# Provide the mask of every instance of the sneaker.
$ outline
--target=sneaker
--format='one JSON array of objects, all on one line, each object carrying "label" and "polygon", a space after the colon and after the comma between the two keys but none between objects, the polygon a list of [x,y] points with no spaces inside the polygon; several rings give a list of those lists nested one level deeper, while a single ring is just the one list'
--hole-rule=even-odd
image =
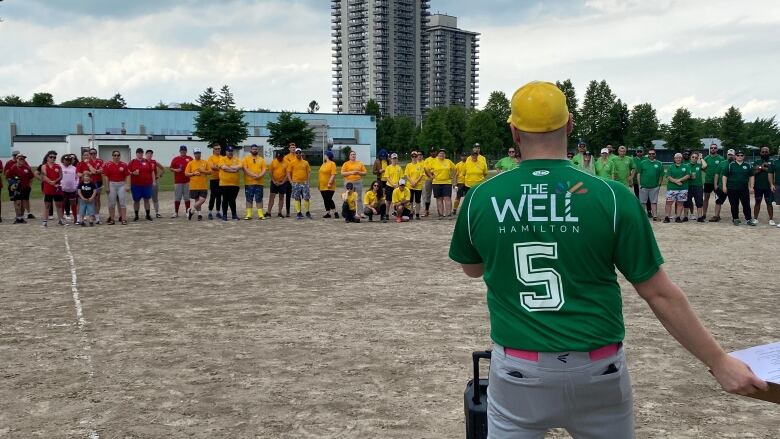
[{"label": "sneaker", "polygon": [[389,219],[386,215],[382,220],[382,223],[387,223]]},{"label": "sneaker", "polygon": [[244,220],[251,220],[253,219],[252,216],[246,216],[245,215]]},{"label": "sneaker", "polygon": [[221,213],[217,212],[216,214],[216,218],[221,219],[222,217]]},{"label": "sneaker", "polygon": [[297,213],[296,218],[296,220],[301,220],[305,217],[300,213]]},{"label": "sneaker", "polygon": [[402,222],[402,218],[400,216],[396,216],[396,221],[397,223],[401,223]]},{"label": "sneaker", "polygon": [[235,216],[232,216],[232,220],[236,221],[240,221],[240,219],[237,215],[233,215]]},{"label": "sneaker", "polygon": [[702,216],[696,219],[697,222],[701,223],[705,222],[705,218],[706,217]]},{"label": "sneaker", "polygon": [[652,221],[655,222],[659,221],[658,220],[658,218],[656,217],[652,217]]},{"label": "sneaker", "polygon": [[759,223],[758,222],[756,219],[752,219],[747,221],[747,225],[751,226],[755,226]]},{"label": "sneaker", "polygon": [[732,221],[733,225],[738,226],[742,223],[741,222],[739,219],[735,219]]},{"label": "sneaker", "polygon": [[690,219],[686,216],[682,218],[681,222],[688,222],[689,220]]},{"label": "sneaker", "polygon": [[330,213],[327,213],[323,215],[322,218],[331,218],[331,217]]},{"label": "sneaker", "polygon": [[718,216],[714,216],[709,219],[709,222],[719,222],[721,218]]},{"label": "sneaker", "polygon": [[192,208],[188,208],[187,211],[188,220],[191,220],[194,215],[194,212]]},{"label": "sneaker", "polygon": [[94,223],[93,222],[89,222],[89,226],[92,227],[94,226]]},{"label": "sneaker", "polygon": [[200,214],[197,215],[197,220],[200,221],[204,220],[203,219],[203,216]]},{"label": "sneaker", "polygon": [[19,221],[20,224],[27,224],[27,222],[24,218],[20,218]]},{"label": "sneaker", "polygon": [[279,218],[284,218],[284,215],[282,213],[278,213],[277,216]]},{"label": "sneaker", "polygon": [[290,214],[288,212],[285,216],[285,218],[290,218]]},{"label": "sneaker", "polygon": [[136,215],[135,214],[133,221],[133,222],[137,222],[139,219],[140,218]]},{"label": "sneaker", "polygon": [[153,220],[150,214],[146,214],[145,219],[148,221],[153,221]]},{"label": "sneaker", "polygon": [[58,221],[58,225],[63,226],[65,226],[65,222],[61,219],[59,220]]},{"label": "sneaker", "polygon": [[213,218],[214,218],[212,213],[208,213],[208,220],[213,220]]},{"label": "sneaker", "polygon": [[415,217],[416,220],[420,220],[420,215],[418,214],[416,214]]},{"label": "sneaker", "polygon": [[768,224],[771,226],[775,226],[778,224],[773,220],[769,220]]},{"label": "sneaker", "polygon": [[175,213],[169,218],[173,219],[178,218],[179,215]]},{"label": "sneaker", "polygon": [[670,218],[667,216],[666,216],[663,221],[663,223],[670,223]]},{"label": "sneaker", "polygon": [[96,222],[97,225],[100,225],[101,223],[102,222],[98,219]]},{"label": "sneaker", "polygon": [[48,220],[44,220],[42,223],[43,227],[47,227],[48,226],[47,221]]},{"label": "sneaker", "polygon": [[339,219],[339,214],[335,212],[334,213],[334,217],[335,219]]},{"label": "sneaker", "polygon": [[221,218],[223,222],[227,222],[228,221],[227,216],[220,216],[220,218]]},{"label": "sneaker", "polygon": [[681,223],[684,221],[679,217],[675,217],[675,223]]},{"label": "sneaker", "polygon": [[80,224],[81,227],[86,227],[86,223],[82,222]]},{"label": "sneaker", "polygon": [[27,218],[28,219],[36,219],[36,218],[32,213],[28,213]]},{"label": "sneaker", "polygon": [[311,214],[309,213],[311,212],[306,212],[305,217],[309,219],[313,219]]},{"label": "sneaker", "polygon": [[48,220],[52,220],[56,217],[53,215],[49,215],[48,218]]},{"label": "sneaker", "polygon": [[155,217],[159,219],[162,218],[162,215],[158,213],[155,213]]},{"label": "sneaker", "polygon": [[22,222],[22,220],[18,218],[15,219],[13,224],[21,224]]}]

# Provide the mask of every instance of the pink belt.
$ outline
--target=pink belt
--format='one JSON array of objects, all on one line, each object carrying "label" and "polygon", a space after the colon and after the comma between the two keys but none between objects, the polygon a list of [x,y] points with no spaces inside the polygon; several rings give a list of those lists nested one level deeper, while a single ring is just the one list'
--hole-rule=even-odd
[{"label": "pink belt", "polygon": [[[617,343],[609,344],[588,352],[591,361],[596,361],[607,358],[616,354],[622,346],[622,341]],[[512,357],[535,362],[539,361],[539,351],[531,351],[508,348],[504,348],[505,355]]]}]

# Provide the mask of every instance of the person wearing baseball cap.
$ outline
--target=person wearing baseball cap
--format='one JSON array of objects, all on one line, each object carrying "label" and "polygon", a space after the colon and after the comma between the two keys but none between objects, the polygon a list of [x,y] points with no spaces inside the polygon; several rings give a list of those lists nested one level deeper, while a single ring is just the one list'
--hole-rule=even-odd
[{"label": "person wearing baseball cap", "polygon": [[130,173],[130,188],[133,201],[134,215],[133,221],[137,222],[139,219],[140,200],[143,199],[144,207],[146,215],[145,217],[147,221],[152,221],[150,206],[150,201],[153,193],[154,175],[156,170],[155,165],[144,156],[144,149],[139,147],[135,150],[136,155],[135,159],[131,160],[128,166]]},{"label": "person wearing baseball cap", "polygon": [[752,216],[750,205],[750,197],[749,188],[754,187],[754,170],[751,164],[744,161],[745,155],[743,150],[737,150],[735,156],[735,160],[727,165],[722,175],[722,187],[728,198],[731,210],[733,224],[738,225],[741,223],[739,219],[739,206],[742,206],[743,212],[747,225],[752,226],[757,225],[757,221]]},{"label": "person wearing baseball cap", "polygon": [[208,161],[202,159],[201,147],[196,147],[193,149],[194,159],[188,163],[185,169],[186,176],[190,178],[189,188],[190,198],[195,201],[193,208],[187,209],[187,216],[188,220],[192,219],[193,215],[197,212],[197,220],[202,222],[203,218],[201,208],[208,198],[208,190],[210,185],[209,181],[209,177],[211,173],[211,166]]},{"label": "person wearing baseball cap", "polygon": [[357,211],[357,203],[358,195],[356,191],[353,182],[345,182],[345,192],[341,195],[343,200],[342,207],[342,215],[346,223],[360,223],[360,218],[356,215]]},{"label": "person wearing baseball cap", "polygon": [[399,182],[404,175],[404,170],[398,163],[398,154],[393,152],[390,156],[390,164],[386,166],[382,175],[385,179],[385,216],[383,219],[388,220],[391,207],[391,202],[394,190],[399,187]]},{"label": "person wearing baseball cap", "polygon": [[699,321],[683,293],[664,272],[662,258],[646,214],[631,190],[621,183],[592,176],[575,167],[566,159],[567,138],[573,128],[573,120],[562,92],[553,83],[533,81],[519,88],[511,97],[510,131],[524,158],[517,169],[486,181],[468,192],[454,229],[449,255],[469,277],[482,277],[486,284],[493,345],[487,403],[488,431],[494,437],[542,437],[549,428],[564,427],[573,437],[634,438],[631,388],[622,342],[625,334],[620,287],[617,281],[616,267],[631,284],[680,343],[708,366],[719,383],[730,392],[751,393],[769,386],[755,376],[745,364],[725,353]]},{"label": "person wearing baseball cap", "polygon": [[292,189],[292,197],[294,200],[294,205],[296,212],[296,220],[301,220],[305,217],[302,212],[302,204],[306,219],[313,219],[310,212],[310,182],[311,168],[308,162],[303,155],[302,149],[296,147],[295,151],[296,159],[291,161],[287,170],[288,178],[291,183]]},{"label": "person wearing baseball cap", "polygon": [[253,202],[257,211],[257,216],[259,220],[265,220],[263,209],[264,177],[267,170],[265,159],[259,154],[259,146],[253,143],[250,147],[250,154],[245,157],[242,162],[244,177],[244,184],[246,204],[245,220],[253,220]]},{"label": "person wearing baseball cap", "polygon": [[402,177],[398,182],[398,187],[393,190],[392,197],[392,203],[396,216],[396,222],[408,221],[412,218],[411,203],[411,191],[406,186],[406,181]]},{"label": "person wearing baseball cap", "polygon": [[231,146],[226,146],[226,156],[222,157],[220,164],[219,178],[220,184],[220,190],[222,197],[222,218],[223,222],[228,221],[227,212],[231,210],[231,219],[235,221],[239,220],[237,214],[236,201],[240,188],[240,181],[239,173],[243,168],[239,159],[234,156],[234,148]]},{"label": "person wearing baseball cap", "polygon": [[613,176],[614,172],[613,167],[613,163],[610,157],[610,152],[608,148],[602,148],[600,151],[600,156],[594,163],[594,174],[597,176],[607,180],[613,180]]},{"label": "person wearing baseball cap", "polygon": [[335,193],[336,167],[334,160],[333,162],[334,154],[329,150],[324,152],[323,157],[323,163],[320,167],[318,173],[318,187],[323,199],[324,207],[326,212],[322,218],[330,218],[334,216],[339,219],[339,213],[337,212],[333,197]]},{"label": "person wearing baseball cap", "polygon": [[714,188],[715,194],[716,192],[715,211],[714,216],[709,219],[709,222],[719,222],[721,218],[720,214],[722,206],[728,198],[725,191],[725,186],[722,185],[722,177],[730,163],[736,160],[734,149],[727,149],[727,156],[726,160],[721,160],[713,177]]},{"label": "person wearing baseball cap", "polygon": [[570,159],[573,165],[578,167],[582,167],[583,160],[583,156],[586,151],[586,145],[584,141],[580,141],[577,146],[578,152]]},{"label": "person wearing baseball cap", "polygon": [[[14,160],[8,162],[13,165],[4,167],[5,176],[8,180],[8,187],[9,199],[13,201],[16,215],[14,224],[21,224],[26,223],[24,216],[25,208],[29,212],[29,201],[31,190],[31,183],[34,177],[33,170],[26,161],[26,155],[15,150]],[[30,213],[27,218],[34,219],[34,216],[30,218]]]},{"label": "person wearing baseball cap", "polygon": [[170,218],[177,218],[179,215],[180,202],[184,199],[185,207],[188,211],[190,207],[189,181],[191,180],[186,176],[184,171],[188,164],[193,158],[187,155],[187,146],[182,144],[179,148],[179,155],[173,158],[169,168],[174,174],[174,213]]}]

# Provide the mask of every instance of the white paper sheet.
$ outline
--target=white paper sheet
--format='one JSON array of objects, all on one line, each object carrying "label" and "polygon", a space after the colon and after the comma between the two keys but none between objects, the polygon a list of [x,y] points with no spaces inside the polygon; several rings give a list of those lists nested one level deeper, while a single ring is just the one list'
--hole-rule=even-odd
[{"label": "white paper sheet", "polygon": [[729,353],[747,364],[759,378],[772,383],[780,384],[780,340],[778,342],[757,346],[746,349]]}]

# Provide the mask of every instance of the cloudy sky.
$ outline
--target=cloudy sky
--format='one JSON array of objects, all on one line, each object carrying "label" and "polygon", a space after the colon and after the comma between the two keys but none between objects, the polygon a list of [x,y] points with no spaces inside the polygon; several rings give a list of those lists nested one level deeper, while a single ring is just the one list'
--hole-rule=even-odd
[{"label": "cloudy sky", "polygon": [[[109,97],[119,91],[132,107],[147,107],[162,102],[193,101],[206,86],[230,85],[240,107],[303,110],[312,98],[319,102],[324,112],[332,110],[329,0],[67,0],[5,0],[0,2],[0,95],[16,94],[28,99],[34,92],[51,91],[58,102],[80,96]],[[686,106],[697,116],[721,115],[730,104],[739,107],[747,120],[780,113],[780,0],[548,0],[431,0],[431,11],[456,15],[461,28],[481,33],[480,107],[493,89],[511,94],[516,87],[532,79],[573,79],[580,100],[590,79],[606,79],[616,94],[630,105],[649,101],[657,108],[662,121],[668,121],[676,108]]]}]

